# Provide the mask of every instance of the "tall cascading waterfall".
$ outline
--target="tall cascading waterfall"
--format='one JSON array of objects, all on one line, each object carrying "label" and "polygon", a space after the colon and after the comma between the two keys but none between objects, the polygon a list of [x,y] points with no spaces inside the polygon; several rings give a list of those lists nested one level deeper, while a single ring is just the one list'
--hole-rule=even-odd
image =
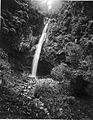
[{"label": "tall cascading waterfall", "polygon": [[35,52],[34,58],[32,64],[32,72],[31,77],[36,77],[37,70],[38,64],[39,59],[42,47],[43,43],[44,42],[46,38],[46,34],[48,26],[50,20],[48,20],[48,21],[44,28],[41,36],[38,44]]}]

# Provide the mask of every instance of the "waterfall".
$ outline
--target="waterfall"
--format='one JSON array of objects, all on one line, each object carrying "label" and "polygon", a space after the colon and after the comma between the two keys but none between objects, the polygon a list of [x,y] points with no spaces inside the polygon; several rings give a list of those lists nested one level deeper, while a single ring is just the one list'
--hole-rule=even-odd
[{"label": "waterfall", "polygon": [[36,77],[37,70],[38,64],[39,59],[42,47],[44,40],[45,42],[46,37],[46,33],[48,26],[50,20],[49,19],[47,24],[46,24],[44,28],[41,36],[38,44],[35,52],[34,58],[32,64],[32,72],[31,77]]}]

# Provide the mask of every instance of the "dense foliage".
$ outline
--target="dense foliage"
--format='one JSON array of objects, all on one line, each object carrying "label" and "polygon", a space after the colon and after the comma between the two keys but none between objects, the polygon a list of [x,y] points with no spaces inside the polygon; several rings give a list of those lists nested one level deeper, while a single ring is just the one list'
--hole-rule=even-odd
[{"label": "dense foliage", "polygon": [[[44,16],[40,14],[37,10],[33,8],[32,4],[24,0],[23,1],[19,0],[2,0],[2,4],[1,19],[1,29],[0,36],[1,34],[0,47],[3,47],[1,48],[5,49],[9,56],[9,60],[12,64],[12,67],[16,69],[18,68],[20,72],[21,71],[22,71],[24,67],[21,67],[28,65],[26,60],[29,52],[31,53],[30,51],[31,47],[37,43],[39,38],[40,33],[41,34],[43,27],[43,18]],[[33,58],[30,58],[30,62],[32,59]]]},{"label": "dense foliage", "polygon": [[[70,70],[68,74],[71,76],[68,80],[71,79],[71,85],[76,87],[76,88],[80,87],[80,91],[79,92],[86,88],[89,83],[90,85],[93,81],[92,76],[92,70],[93,64],[92,66],[93,50],[93,15],[92,10],[93,2],[68,2],[67,4],[65,3],[64,2],[65,6],[59,12],[56,22],[51,22],[49,29],[48,36],[48,41],[44,46],[43,52],[45,59],[46,59],[55,67],[51,72],[52,77],[55,77],[55,79],[63,81],[64,71],[67,76],[68,67]],[[82,80],[81,81],[85,82],[84,84],[80,82],[74,82],[73,84],[73,81],[78,81],[79,78],[80,80],[82,76]],[[66,67],[65,69],[63,64],[67,64],[67,69]],[[75,77],[76,75],[77,73],[77,78]],[[81,83],[81,87],[79,86]],[[85,88],[84,86],[85,83]],[[92,84],[91,87],[93,86]]]},{"label": "dense foliage", "polygon": [[29,1],[23,0],[2,0],[1,23],[1,29],[0,36],[1,34],[0,45],[0,118],[34,118],[34,119],[39,118],[54,118],[67,119],[71,120],[88,119],[93,120],[93,2],[84,1],[80,2],[75,1],[73,2],[69,1],[64,1],[61,9],[56,13],[52,15],[45,15],[51,18],[51,21],[48,27],[47,34],[47,40],[44,42],[40,58],[37,72],[38,78],[29,78],[28,75],[31,71],[31,67],[34,54],[37,47],[38,41],[41,35],[44,25],[43,21],[45,16],[38,12]]},{"label": "dense foliage", "polygon": [[[1,29],[2,29],[1,34],[1,39],[0,44],[2,48],[2,46],[5,47],[8,51],[9,49],[12,50],[17,50],[22,48],[22,46],[25,46],[25,48],[29,48],[31,43],[31,41],[33,38],[33,36],[39,36],[37,35],[41,34],[42,29],[43,25],[43,15],[41,15],[38,11],[31,7],[33,6],[26,1],[24,0],[23,1],[19,0],[2,0],[2,5],[1,20],[2,24]],[[41,31],[40,29],[41,27]]]}]

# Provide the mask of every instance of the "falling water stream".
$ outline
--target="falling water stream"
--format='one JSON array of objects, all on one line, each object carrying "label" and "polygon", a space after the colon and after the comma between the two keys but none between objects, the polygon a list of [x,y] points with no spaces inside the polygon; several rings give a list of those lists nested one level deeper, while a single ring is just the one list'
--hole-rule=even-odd
[{"label": "falling water stream", "polygon": [[41,36],[38,44],[35,52],[34,58],[32,64],[32,72],[31,77],[36,77],[37,70],[39,58],[40,58],[40,55],[42,47],[43,44],[46,39],[46,36],[47,32],[46,34],[48,26],[50,20],[48,20],[48,21],[44,28]]}]

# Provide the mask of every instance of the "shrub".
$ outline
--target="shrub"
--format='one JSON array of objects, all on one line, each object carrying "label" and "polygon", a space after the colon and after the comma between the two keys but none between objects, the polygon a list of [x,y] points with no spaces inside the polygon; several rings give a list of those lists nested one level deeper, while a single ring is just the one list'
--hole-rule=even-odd
[{"label": "shrub", "polygon": [[60,81],[60,82],[64,80],[64,79],[68,79],[69,80],[71,76],[71,70],[66,64],[62,63],[61,64],[53,68],[51,72],[51,76],[56,80]]},{"label": "shrub", "polygon": [[66,62],[71,64],[72,67],[77,68],[79,64],[79,62],[82,52],[82,50],[79,45],[76,44],[72,42],[70,42],[65,45],[64,50],[66,54]]}]

